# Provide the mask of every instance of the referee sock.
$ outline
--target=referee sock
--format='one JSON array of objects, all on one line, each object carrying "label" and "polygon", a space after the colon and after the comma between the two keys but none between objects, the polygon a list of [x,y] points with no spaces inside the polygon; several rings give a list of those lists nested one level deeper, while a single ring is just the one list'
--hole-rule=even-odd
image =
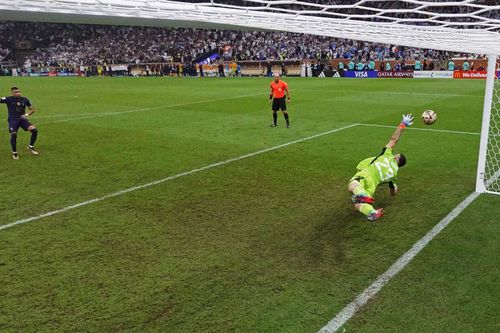
[{"label": "referee sock", "polygon": [[368,216],[373,210],[374,212],[374,207],[372,205],[366,204],[361,204],[359,208],[359,211],[365,215]]},{"label": "referee sock", "polygon": [[278,116],[276,111],[273,111],[273,119],[274,125],[277,125],[277,120]]},{"label": "referee sock", "polygon": [[286,124],[289,125],[289,117],[288,113],[284,113],[284,117],[286,121]]}]

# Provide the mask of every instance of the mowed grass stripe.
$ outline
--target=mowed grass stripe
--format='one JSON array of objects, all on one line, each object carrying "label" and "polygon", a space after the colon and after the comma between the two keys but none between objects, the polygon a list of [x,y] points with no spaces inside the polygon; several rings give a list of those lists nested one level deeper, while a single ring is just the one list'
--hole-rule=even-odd
[{"label": "mowed grass stripe", "polygon": [[410,263],[421,250],[445,228],[473,202],[480,194],[474,191],[466,198],[422,238],[418,241],[385,272],[379,276],[376,280],[335,316],[331,321],[318,331],[318,333],[332,333],[336,332],[350,319],[373,297],[396,275]]},{"label": "mowed grass stripe", "polygon": [[255,94],[251,94],[235,96],[224,98],[218,99],[214,99],[173,104],[167,105],[163,105],[152,107],[147,108],[133,109],[124,111],[108,112],[89,114],[81,114],[69,115],[72,116],[78,116],[73,118],[69,118],[51,121],[47,123],[42,123],[42,125],[52,124],[85,119],[113,116],[132,113],[152,111],[156,110],[174,108],[182,106],[194,105],[206,103],[218,102],[236,99],[257,96],[263,93],[257,93]]},{"label": "mowed grass stripe", "polygon": [[[462,131],[448,130],[440,129],[426,128],[408,127],[407,130],[411,130],[424,131],[431,132],[446,133],[455,134],[474,135],[480,135],[480,133]],[[397,126],[393,126],[376,124],[361,123],[358,125],[365,126],[373,127],[392,128],[397,128]]]},{"label": "mowed grass stripe", "polygon": [[368,333],[377,332],[417,332],[422,333],[445,332],[498,332],[500,327],[498,316],[500,312],[500,285],[498,281],[500,274],[500,264],[498,235],[500,231],[496,210],[500,197],[489,195],[481,195],[424,249],[408,266],[387,284],[369,304],[343,326],[346,332]]},{"label": "mowed grass stripe", "polygon": [[[400,194],[393,199],[383,187],[377,195],[377,206],[386,208],[387,216],[378,224],[367,224],[361,214],[353,211],[345,188],[358,160],[377,153],[394,129],[358,126],[350,130],[228,165],[171,182],[70,211],[32,225],[0,233],[3,252],[0,268],[3,279],[0,326],[10,331],[179,332],[315,332],[344,307],[457,205],[474,187],[478,136],[416,131],[406,131],[397,148],[408,154],[409,163],[401,173]],[[184,107],[184,112],[165,110],[77,121],[41,130],[41,159],[22,158],[16,166],[17,174],[31,177],[12,177],[12,167],[4,168],[3,223],[42,213],[213,163],[353,123],[396,124],[402,113],[421,111],[430,108],[438,112],[441,121],[431,128],[478,132],[482,107],[478,99],[349,93],[354,90],[412,91],[430,93],[475,93],[481,82],[379,80],[375,81],[288,79],[292,92],[292,129],[269,129],[270,114],[266,96]],[[40,106],[40,114],[52,114],[116,111],[268,91],[269,79],[221,80],[22,80],[25,93]],[[72,90],[86,92],[77,106],[67,99]],[[83,103],[99,99],[103,106],[95,109]],[[18,203],[32,202],[36,211],[28,212]],[[63,104],[54,103],[53,91],[58,91]],[[10,158],[7,143],[1,152]],[[432,253],[417,257],[432,260]],[[322,89],[303,92],[302,87]],[[130,105],[119,110],[116,103]],[[37,81],[48,87],[33,87]],[[418,286],[420,274],[413,274]]]},{"label": "mowed grass stripe", "polygon": [[[349,93],[364,94],[372,94],[395,95],[407,95],[414,96],[433,97],[467,97],[484,98],[484,95],[459,94],[437,93],[412,92],[408,92],[386,91],[364,90],[354,90],[350,89],[345,91]],[[316,91],[322,89],[313,89]],[[307,88],[303,90],[308,90]],[[323,90],[327,90],[326,88]]]},{"label": "mowed grass stripe", "polygon": [[[402,219],[394,216],[393,213],[397,213],[396,211],[392,212],[387,217],[389,219],[382,221],[382,223],[375,225],[365,223],[362,216],[353,212],[350,214],[351,210],[347,200],[347,193],[345,192],[344,183],[352,175],[349,173],[353,166],[352,164],[349,170],[342,171],[341,168],[334,168],[336,171],[331,173],[337,174],[339,177],[335,179],[334,183],[340,183],[333,192],[341,194],[344,199],[339,199],[340,207],[335,205],[336,208],[321,210],[333,215],[336,218],[324,220],[325,223],[321,223],[321,218],[319,222],[315,214],[310,214],[320,207],[313,204],[313,201],[310,200],[303,205],[296,205],[298,201],[292,201],[289,215],[286,215],[280,219],[284,220],[283,224],[288,226],[282,230],[290,229],[290,232],[286,233],[286,237],[278,238],[276,246],[282,247],[279,244],[289,243],[296,244],[299,249],[297,252],[286,253],[293,258],[297,253],[313,251],[304,262],[309,263],[306,269],[302,265],[301,270],[314,270],[313,267],[316,267],[322,263],[318,263],[315,258],[324,258],[324,255],[320,249],[316,253],[313,249],[329,248],[334,249],[333,251],[346,252],[347,257],[345,261],[356,262],[356,265],[360,269],[349,273],[341,273],[350,278],[343,280],[338,275],[336,276],[323,271],[321,275],[330,282],[331,280],[341,280],[343,283],[338,283],[338,288],[330,287],[321,289],[321,283],[317,283],[317,280],[300,279],[300,274],[297,285],[304,289],[314,290],[314,295],[309,295],[310,297],[302,297],[299,300],[284,301],[279,304],[278,302],[267,304],[267,308],[258,308],[258,302],[262,303],[270,301],[263,297],[256,296],[257,302],[251,302],[252,308],[255,306],[258,310],[253,312],[248,308],[243,307],[247,313],[238,315],[228,311],[224,304],[230,303],[229,307],[237,307],[240,303],[235,300],[246,300],[251,298],[250,295],[238,294],[231,299],[235,302],[233,303],[221,296],[216,296],[224,300],[218,306],[212,306],[214,300],[210,295],[200,295],[197,292],[204,288],[213,289],[217,288],[213,294],[221,294],[221,289],[229,289],[238,283],[227,285],[220,278],[220,270],[209,270],[206,280],[209,281],[208,286],[202,282],[190,280],[193,276],[175,278],[177,281],[185,281],[193,285],[195,293],[199,298],[208,301],[202,303],[205,304],[203,309],[198,309],[196,316],[199,312],[207,314],[207,317],[194,317],[193,313],[182,309],[187,312],[185,318],[187,322],[192,321],[199,323],[199,326],[191,330],[186,329],[186,326],[175,326],[175,323],[179,323],[178,319],[173,321],[172,317],[162,317],[156,323],[137,328],[133,332],[148,331],[148,327],[153,330],[153,327],[160,332],[188,332],[188,331],[221,332],[221,331],[229,331],[222,321],[211,320],[218,317],[222,311],[225,322],[234,322],[237,328],[233,330],[242,332],[313,332],[328,319],[331,314],[340,310],[344,304],[347,304],[355,295],[350,295],[348,298],[342,296],[343,291],[339,292],[341,286],[342,290],[361,290],[375,278],[378,273],[375,276],[370,276],[370,272],[382,272],[393,263],[415,241],[411,238],[406,240],[404,248],[392,248],[395,257],[392,258],[390,249],[390,244],[397,235],[404,234],[405,230],[411,229],[413,224],[410,223],[403,230],[394,230],[399,224],[407,224],[401,223]],[[277,221],[271,217],[280,216],[282,212],[274,212],[267,215],[268,219],[258,215],[258,211],[262,209],[262,206],[254,205],[255,209],[246,210],[240,207],[250,207],[245,205],[244,201],[233,201],[235,193],[238,196],[238,189],[241,185],[247,189],[252,188],[258,182],[261,181],[263,185],[259,190],[266,189],[268,185],[266,179],[262,179],[257,171],[270,170],[277,156],[282,163],[282,158],[288,158],[283,165],[294,165],[291,161],[300,163],[300,160],[309,159],[319,154],[309,155],[315,148],[322,148],[321,155],[324,160],[329,160],[331,158],[328,152],[340,146],[341,143],[346,144],[349,143],[349,137],[352,137],[353,132],[358,131],[359,127],[337,134],[335,137],[324,137],[322,140],[310,142],[308,145],[297,145],[290,149],[282,150],[271,154],[261,155],[259,158],[246,160],[245,163],[234,164],[232,166],[211,171],[220,175],[225,175],[234,180],[228,180],[224,185],[233,183],[237,179],[233,191],[227,191],[227,197],[230,201],[221,200],[225,203],[218,206],[217,203],[219,197],[204,205],[202,217],[193,221],[186,217],[190,217],[189,214],[179,217],[176,215],[183,211],[182,207],[190,207],[194,203],[197,207],[198,199],[186,202],[186,204],[171,210],[178,213],[174,214],[169,218],[163,218],[162,221],[155,223],[155,219],[143,217],[142,214],[146,213],[147,209],[141,209],[140,204],[128,207],[129,211],[121,211],[124,206],[128,206],[127,203],[132,203],[136,198],[152,198],[159,199],[157,196],[151,196],[152,193],[166,196],[178,194],[168,193],[173,191],[165,191],[161,186],[149,189],[148,191],[142,191],[133,195],[116,198],[116,201],[98,204],[89,207],[82,212],[77,210],[60,217],[59,221],[52,220],[51,223],[44,223],[40,225],[34,225],[26,229],[16,228],[12,232],[2,234],[7,238],[13,235],[27,238],[32,233],[40,233],[40,235],[50,234],[53,244],[61,244],[60,237],[53,236],[59,229],[67,229],[69,237],[79,237],[81,230],[89,229],[90,235],[94,226],[102,227],[109,230],[112,230],[107,220],[108,215],[113,215],[113,212],[121,212],[122,218],[116,218],[115,220],[117,223],[115,227],[122,228],[129,234],[138,232],[132,228],[151,230],[151,225],[163,224],[167,235],[176,229],[172,224],[187,226],[181,230],[174,231],[181,237],[190,239],[189,244],[196,244],[194,247],[214,255],[213,248],[218,248],[216,257],[220,255],[222,258],[218,263],[220,267],[224,267],[223,270],[232,269],[231,272],[237,271],[248,272],[248,270],[239,266],[237,267],[232,266],[237,261],[244,262],[250,258],[259,258],[255,260],[261,260],[270,257],[276,258],[276,253],[274,251],[265,251],[260,257],[253,250],[252,257],[236,256],[235,260],[228,263],[227,257],[223,256],[228,250],[222,250],[219,244],[228,239],[233,239],[227,236],[235,236],[230,231],[229,234],[221,231],[226,223],[221,223],[221,220],[214,218],[221,215],[218,211],[214,214],[207,213],[206,210],[214,212],[211,207],[228,208],[229,211],[233,208],[233,214],[230,214],[226,221],[228,229],[239,230],[242,225],[251,225],[256,222],[256,226],[268,225],[251,235],[246,232],[238,232],[239,238],[245,242],[247,242],[252,239],[259,243],[262,242],[265,249],[268,245],[267,233],[262,231],[275,230]],[[366,242],[366,236],[369,240],[379,239],[375,242],[384,244],[384,248],[388,250],[380,256],[388,256],[393,259],[389,262],[379,265],[380,270],[370,265],[364,265],[358,262],[359,256],[351,254],[355,248],[364,250],[362,253],[378,252],[377,249],[370,246],[363,247],[360,245]],[[200,185],[195,179],[202,179],[204,185],[211,184],[209,178],[213,181],[213,193],[217,192],[218,184],[217,178],[214,178],[211,172],[210,175],[198,174],[183,180],[185,181],[175,182],[170,184],[176,186],[177,190],[183,187],[191,193],[207,192],[203,185],[197,188]],[[323,309],[319,306],[338,301],[341,304],[329,311],[319,320],[302,317],[293,311],[301,308],[300,313],[311,312],[317,314],[318,309]],[[297,219],[302,222],[301,224],[316,225],[319,239],[314,237],[311,239],[308,236],[312,236],[307,233],[296,233],[297,224],[289,222],[293,221],[293,217],[308,211],[309,212]],[[282,180],[280,185],[276,187],[271,187],[270,192],[274,192],[285,185],[294,182],[298,183],[289,189],[295,189],[295,194],[301,190],[298,184],[302,183],[303,179],[295,177],[302,172],[298,172],[284,183]],[[341,272],[346,272],[345,266],[338,266],[339,262],[337,260],[327,260],[323,262],[324,267],[338,267],[337,270]],[[420,138],[423,140],[431,137],[445,137],[447,136],[439,133],[427,135],[422,132],[415,133],[415,139]],[[287,316],[268,316],[262,314],[274,311],[272,309],[279,307],[288,314]],[[301,318],[302,322],[314,322],[308,329],[301,325],[299,330],[296,327],[296,319],[294,325],[289,323],[294,321],[293,318]],[[245,219],[246,223],[233,224],[228,221],[237,220],[243,211],[247,217],[257,215],[257,218]],[[141,305],[136,308],[146,310],[150,310],[156,303],[148,303],[146,296],[144,300],[141,300]],[[209,246],[203,247],[198,243],[198,235],[203,235],[202,238],[214,239]],[[134,214],[136,210],[141,218],[135,220],[134,223],[123,223],[129,221],[124,218],[127,214]],[[391,131],[386,129],[373,129],[371,132],[377,132],[370,138],[378,141],[378,133],[390,134]],[[156,240],[158,243],[170,243],[172,241],[151,233],[152,242]],[[336,195],[327,195],[330,200],[321,201],[326,208],[336,201]],[[432,225],[427,225],[416,236],[419,238],[435,224],[440,218],[434,218]],[[121,331],[117,326],[114,329],[109,324],[106,329],[102,327],[101,329],[89,329],[90,331]],[[153,252],[157,256],[165,257],[165,249],[152,246],[155,250]],[[104,216],[100,218],[103,223],[96,223],[96,220],[92,220],[91,216],[100,212]],[[376,236],[377,229],[380,231],[383,227],[387,234],[387,238],[379,238]],[[77,258],[87,258],[91,256],[86,252],[75,251]],[[361,275],[365,277],[354,289],[351,281],[359,281],[360,272],[368,272]],[[117,253],[104,251],[103,253],[109,256],[111,261],[115,261]],[[197,271],[196,265],[207,257],[197,258],[200,261],[193,263],[189,270]],[[177,256],[179,252],[178,248],[174,247],[172,253],[175,253],[173,261],[178,262],[180,258]],[[127,245],[135,248],[137,239],[125,241]],[[137,278],[140,282],[139,284],[144,285],[144,280],[142,276],[132,275],[130,279]],[[316,188],[320,194],[324,191],[331,191],[328,186]],[[362,227],[366,231],[360,233],[353,233],[348,231]],[[308,168],[314,165],[310,163],[301,171],[306,172],[302,175],[307,176],[309,174]],[[394,209],[406,206],[406,209],[414,211],[401,202],[397,203]],[[282,273],[284,283],[294,279],[287,280],[289,271]],[[158,281],[171,280],[162,275],[156,275]],[[178,298],[178,294],[172,296],[180,304],[187,300]],[[276,282],[268,282],[270,279],[269,276],[262,277],[261,280],[265,281],[271,285]],[[323,176],[319,181],[326,179],[324,171],[327,168],[319,167]],[[262,270],[273,269],[273,265],[262,265]],[[283,267],[289,267],[290,263],[285,260],[283,266],[278,265],[280,271]],[[397,200],[404,199],[407,190],[411,188],[405,186],[402,197]],[[105,322],[110,320],[119,320],[116,314],[112,318],[106,317]],[[405,182],[409,181],[409,173],[406,173],[402,179]],[[309,179],[309,185],[319,182],[312,177]],[[139,264],[139,267],[149,271],[148,263],[142,266]],[[156,216],[164,216],[165,211],[157,212]],[[400,222],[396,222],[397,225],[391,225],[391,218]],[[325,239],[322,235],[331,235],[334,238]],[[304,195],[310,196],[313,193],[305,190]],[[344,157],[350,161],[350,165],[354,160],[347,156]],[[465,137],[466,140],[473,141],[474,137]],[[342,237],[350,242],[342,244]],[[253,169],[258,163],[263,168]],[[256,182],[247,182],[249,179],[258,179]],[[257,172],[248,174],[245,171],[253,170]],[[184,201],[182,198],[189,198],[190,195],[182,196],[180,201]],[[249,288],[245,285],[239,286],[239,289]],[[171,303],[166,299],[160,300],[160,302]],[[274,327],[269,327],[268,323],[275,323]],[[144,289],[155,289],[148,285]],[[131,316],[123,316],[121,320],[126,317],[128,321]],[[291,290],[290,294],[294,294],[297,289]],[[303,286],[310,281],[310,287]],[[325,300],[324,294],[331,296]],[[445,214],[455,206],[449,207]],[[230,273],[231,280],[236,277]],[[249,282],[244,279],[235,281]],[[92,313],[102,314],[99,310]],[[159,329],[156,325],[165,325]],[[316,185],[308,188],[311,190],[314,189]],[[172,218],[178,217],[177,223]],[[199,222],[207,221],[201,225],[198,225]],[[167,205],[167,203],[159,204],[159,206]],[[210,234],[209,230],[217,230]],[[73,329],[73,331],[81,331],[81,329]],[[83,243],[90,242],[87,238]],[[191,252],[189,258],[194,258]],[[107,277],[110,279],[114,278],[111,275]],[[341,142],[336,139],[342,137]],[[291,168],[292,175],[295,168]],[[50,254],[43,255],[50,258]],[[259,202],[259,199],[251,203]],[[152,206],[154,207],[158,206],[157,203]],[[240,324],[242,321],[248,324]],[[190,294],[189,288],[186,293]],[[304,154],[297,154],[299,152],[303,152]],[[337,158],[343,158],[343,156],[338,156]],[[141,223],[141,221],[146,222],[147,224]],[[410,214],[417,216],[420,214]],[[73,221],[77,223],[67,223]],[[168,304],[164,308],[169,308]],[[275,285],[280,286],[279,282]],[[112,231],[120,233],[120,231]],[[55,286],[58,282],[54,282]],[[337,234],[340,239],[337,239]],[[289,311],[286,308],[290,307]],[[77,218],[73,220],[72,217]],[[47,241],[49,245],[51,242]],[[256,269],[258,273],[260,270]],[[345,229],[348,226],[349,229]],[[320,245],[318,243],[324,243]],[[20,329],[18,331],[24,331]]]},{"label": "mowed grass stripe", "polygon": [[317,138],[357,126],[359,124],[352,124],[343,127],[296,140],[276,146],[265,149],[223,161],[215,163],[171,176],[141,185],[135,186],[97,198],[85,201],[59,209],[24,219],[18,220],[14,222],[0,226],[0,230],[8,229],[14,226],[38,220],[43,218],[48,217],[81,207],[89,205],[93,203],[101,201],[128,193],[156,185],[179,178],[196,173],[244,159],[288,146],[294,144]]}]

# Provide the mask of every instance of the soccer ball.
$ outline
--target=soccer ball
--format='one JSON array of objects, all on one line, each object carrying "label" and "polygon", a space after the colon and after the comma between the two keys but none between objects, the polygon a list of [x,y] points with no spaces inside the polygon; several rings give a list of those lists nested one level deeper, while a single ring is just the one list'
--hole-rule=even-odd
[{"label": "soccer ball", "polygon": [[425,110],[427,111],[424,111],[421,117],[424,123],[428,125],[432,125],[438,119],[437,115],[434,111],[430,110]]}]

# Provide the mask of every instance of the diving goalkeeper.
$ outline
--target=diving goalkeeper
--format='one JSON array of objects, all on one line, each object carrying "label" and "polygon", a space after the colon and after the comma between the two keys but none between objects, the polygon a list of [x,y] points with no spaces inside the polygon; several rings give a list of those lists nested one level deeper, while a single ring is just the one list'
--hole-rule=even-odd
[{"label": "diving goalkeeper", "polygon": [[396,178],[399,168],[403,167],[406,163],[406,157],[402,154],[393,155],[392,149],[396,144],[405,128],[412,125],[414,118],[411,114],[403,115],[401,123],[391,137],[389,142],[382,150],[381,154],[375,157],[370,157],[360,162],[357,166],[358,171],[351,179],[348,186],[348,191],[353,193],[352,199],[355,209],[366,215],[369,221],[375,221],[381,217],[384,213],[383,208],[375,209],[372,205],[374,202],[374,194],[378,185],[388,183],[392,197],[397,193],[398,189],[396,182]]}]

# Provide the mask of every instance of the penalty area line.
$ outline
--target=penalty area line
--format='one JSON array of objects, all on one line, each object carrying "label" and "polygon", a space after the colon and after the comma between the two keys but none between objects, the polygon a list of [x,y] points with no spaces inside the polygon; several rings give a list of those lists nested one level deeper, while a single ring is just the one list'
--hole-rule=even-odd
[{"label": "penalty area line", "polygon": [[298,143],[306,141],[358,126],[359,124],[355,123],[328,131],[275,146],[222,161],[167,177],[144,184],[132,187],[96,198],[78,203],[59,209],[51,211],[35,216],[23,219],[4,225],[0,225],[0,231],[6,229],[13,227],[17,225],[23,224],[59,214],[71,210],[125,194],[131,192],[146,188],[163,183],[189,175],[241,160],[285,147]]},{"label": "penalty area line", "polygon": [[422,238],[418,241],[385,272],[379,276],[375,281],[360,294],[350,303],[341,310],[334,318],[318,331],[318,333],[334,333],[346,323],[350,319],[373,297],[397,274],[410,263],[413,258],[434,238],[481,194],[474,191],[456,207],[435,226]]},{"label": "penalty area line", "polygon": [[[480,135],[480,133],[472,132],[461,131],[447,130],[436,129],[428,128],[422,128],[406,127],[407,130],[425,131],[430,132],[446,133],[455,134],[476,135]],[[388,128],[397,128],[397,126],[382,125],[376,124],[361,123],[358,125],[363,126],[375,127]]]}]

